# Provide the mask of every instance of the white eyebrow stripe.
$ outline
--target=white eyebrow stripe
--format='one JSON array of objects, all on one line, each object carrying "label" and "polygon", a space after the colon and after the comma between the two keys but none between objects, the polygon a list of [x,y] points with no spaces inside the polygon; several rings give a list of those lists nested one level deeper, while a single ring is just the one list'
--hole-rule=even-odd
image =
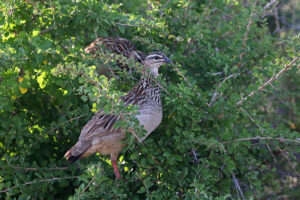
[{"label": "white eyebrow stripe", "polygon": [[158,54],[153,54],[155,55],[150,55],[146,57],[149,58],[158,57],[163,58],[163,56]]}]

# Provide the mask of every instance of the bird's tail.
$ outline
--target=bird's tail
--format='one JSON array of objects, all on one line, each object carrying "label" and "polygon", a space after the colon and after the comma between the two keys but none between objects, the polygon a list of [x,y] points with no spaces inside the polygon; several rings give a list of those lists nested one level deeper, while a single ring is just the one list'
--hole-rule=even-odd
[{"label": "bird's tail", "polygon": [[68,162],[72,163],[73,162],[81,158],[82,155],[87,151],[89,147],[85,148],[83,144],[81,142],[77,142],[73,147],[68,150],[64,156]]}]

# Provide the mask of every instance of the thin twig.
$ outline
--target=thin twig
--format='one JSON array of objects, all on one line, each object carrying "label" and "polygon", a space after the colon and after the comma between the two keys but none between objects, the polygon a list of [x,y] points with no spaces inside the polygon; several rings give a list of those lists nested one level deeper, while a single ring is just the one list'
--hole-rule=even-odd
[{"label": "thin twig", "polygon": [[292,142],[300,144],[300,141],[296,140],[291,139],[279,138],[274,138],[267,136],[268,137],[255,136],[257,137],[247,138],[243,138],[227,141],[221,143],[224,144],[228,144],[238,142],[248,141],[263,140],[273,140],[278,141],[283,143],[284,142]]},{"label": "thin twig", "polygon": [[297,176],[300,176],[300,175],[297,171],[296,167],[295,166],[291,161],[289,157],[283,149],[281,149],[278,145],[277,148],[288,162],[288,163],[291,167]]},{"label": "thin twig", "polygon": [[263,84],[256,90],[255,90],[250,93],[245,97],[242,97],[241,100],[236,103],[236,106],[241,106],[243,103],[244,102],[249,98],[253,97],[255,93],[262,90],[267,86],[273,82],[273,81],[278,79],[280,75],[283,75],[281,74],[287,71],[292,67],[295,62],[299,60],[299,57],[294,58],[288,65],[287,65],[280,71],[276,74],[274,75],[267,81]]},{"label": "thin twig", "polygon": [[136,27],[140,27],[144,25],[130,24],[125,24],[117,22],[114,23],[114,24],[122,26]]},{"label": "thin twig", "polygon": [[233,77],[235,77],[239,75],[241,73],[234,73],[236,74],[232,74],[225,78],[218,86],[215,90],[215,92],[209,104],[207,104],[210,108],[217,99],[219,94],[218,90],[220,89],[223,84],[224,83],[229,79]]},{"label": "thin twig", "polygon": [[[246,27],[246,30],[243,36],[242,45],[243,43],[243,48],[246,49],[247,45],[248,35],[250,31],[251,26],[253,22],[253,20],[255,13],[256,9],[255,8],[256,5],[258,0],[255,0],[254,4],[253,4],[251,13],[249,19],[248,23]],[[240,61],[244,60],[243,59],[243,55],[244,57],[245,53],[243,50],[240,54],[239,59],[240,57]]]},{"label": "thin twig", "polygon": [[[76,179],[79,177],[77,176],[74,176],[70,177],[61,177],[63,178],[58,177],[54,177],[50,179],[44,179],[33,182],[34,181],[26,182],[22,185],[30,185],[38,183],[49,182],[62,180],[71,179]],[[12,189],[17,188],[17,186],[14,186],[7,188],[1,191],[0,192],[1,193],[7,192],[8,190]]]},{"label": "thin twig", "polygon": [[[126,133],[126,131],[131,133],[138,141],[140,143],[143,145],[143,140],[140,139],[135,132],[133,128],[129,128],[125,130]],[[119,115],[121,119],[122,120],[126,122],[125,118],[123,116],[121,112],[120,115]]]},{"label": "thin twig", "polygon": [[59,128],[59,127],[64,125],[73,121],[81,118],[87,116],[87,114],[83,114],[83,115],[78,116],[74,118],[72,118],[69,120],[60,125],[53,128],[46,133],[46,135],[49,133],[54,131]]},{"label": "thin twig", "polygon": [[145,188],[147,193],[149,196],[151,200],[153,200],[151,193],[150,193],[148,188],[142,177],[137,173],[136,173],[138,177],[142,182]]},{"label": "thin twig", "polygon": [[[184,80],[191,88],[192,86],[192,85],[186,78],[183,74],[178,68],[176,65],[173,65],[175,70]],[[200,97],[200,94],[199,95]]]},{"label": "thin twig", "polygon": [[[240,106],[240,110],[245,113],[248,117],[259,129],[261,133],[262,136],[264,132],[264,128],[258,124],[256,120],[245,110],[241,107]],[[267,142],[266,145],[271,155],[276,162],[277,160],[271,149],[269,144]]]},{"label": "thin twig", "polygon": [[134,134],[134,136],[138,141],[139,143],[143,144],[143,140],[145,139],[140,139],[132,128],[129,128],[128,130],[133,136]]},{"label": "thin twig", "polygon": [[210,74],[212,76],[223,75],[225,73],[223,72],[219,72],[211,73],[213,72],[208,72],[208,74]]},{"label": "thin twig", "polygon": [[96,176],[95,175],[84,189],[79,195],[78,197],[80,200],[81,195],[89,188],[90,184],[94,181]]},{"label": "thin twig", "polygon": [[57,27],[53,26],[51,27],[50,27],[40,31],[39,35],[42,35],[47,33],[55,29]]},{"label": "thin twig", "polygon": [[261,133],[265,132],[264,131],[263,127],[259,125],[253,117],[245,110],[241,107],[239,109],[246,114],[251,121],[260,129]]},{"label": "thin twig", "polygon": [[[1,168],[3,169],[10,168],[18,170],[33,171],[37,171],[42,169],[42,168],[26,167],[22,168],[24,167],[12,166],[2,166]],[[51,168],[45,168],[45,169],[50,171],[61,170],[68,170],[71,168],[67,167],[55,167]]]},{"label": "thin twig", "polygon": [[[159,82],[154,79],[149,75],[147,75],[148,78],[152,80],[155,84],[165,92],[167,92],[165,93],[169,96],[171,96],[171,95],[164,87],[159,84]],[[177,97],[186,99],[187,101],[193,105],[195,105],[195,103],[190,100],[189,99],[185,97],[185,98],[180,95],[176,94]],[[200,95],[199,93],[198,95]]]}]

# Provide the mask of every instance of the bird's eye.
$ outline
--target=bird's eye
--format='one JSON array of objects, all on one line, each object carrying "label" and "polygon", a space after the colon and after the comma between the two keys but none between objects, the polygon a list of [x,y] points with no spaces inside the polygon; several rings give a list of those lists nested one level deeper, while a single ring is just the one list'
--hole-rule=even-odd
[{"label": "bird's eye", "polygon": [[161,58],[159,56],[155,56],[154,59],[157,60]]}]

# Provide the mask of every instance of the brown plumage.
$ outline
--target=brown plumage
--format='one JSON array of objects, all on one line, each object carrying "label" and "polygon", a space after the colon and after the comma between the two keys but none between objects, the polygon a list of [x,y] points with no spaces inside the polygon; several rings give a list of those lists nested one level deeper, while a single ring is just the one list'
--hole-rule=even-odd
[{"label": "brown plumage", "polygon": [[[120,128],[115,128],[114,125],[121,117],[111,114],[104,114],[100,109],[83,128],[78,141],[65,155],[66,159],[70,162],[76,161],[77,159],[86,157],[97,152],[104,155],[110,155],[116,178],[119,179],[120,175],[116,163],[119,154],[122,150],[124,146],[122,142],[126,135]],[[160,96],[160,89],[153,81],[153,79],[148,78],[149,74],[144,74],[144,75],[135,87],[132,88],[127,94],[121,98],[125,106],[131,105],[137,105],[139,108],[139,115],[135,116],[147,132],[146,136],[142,139],[144,139],[154,130],[155,130],[162,120],[162,108]],[[171,62],[165,55],[159,52],[155,52],[148,55],[143,62],[144,66],[149,69],[150,73],[154,76],[158,76],[158,68],[165,63]]]},{"label": "brown plumage", "polygon": [[[113,53],[125,56],[125,57],[133,59],[138,62],[143,63],[147,55],[144,52],[136,50],[135,46],[127,39],[125,38],[103,37],[102,37],[97,38],[97,39],[84,49],[85,53],[92,54],[95,58],[97,55],[97,53],[106,53],[106,49]],[[128,72],[131,68],[127,65],[118,61],[117,64],[121,69],[125,68]],[[105,47],[104,49],[101,47]]]}]

